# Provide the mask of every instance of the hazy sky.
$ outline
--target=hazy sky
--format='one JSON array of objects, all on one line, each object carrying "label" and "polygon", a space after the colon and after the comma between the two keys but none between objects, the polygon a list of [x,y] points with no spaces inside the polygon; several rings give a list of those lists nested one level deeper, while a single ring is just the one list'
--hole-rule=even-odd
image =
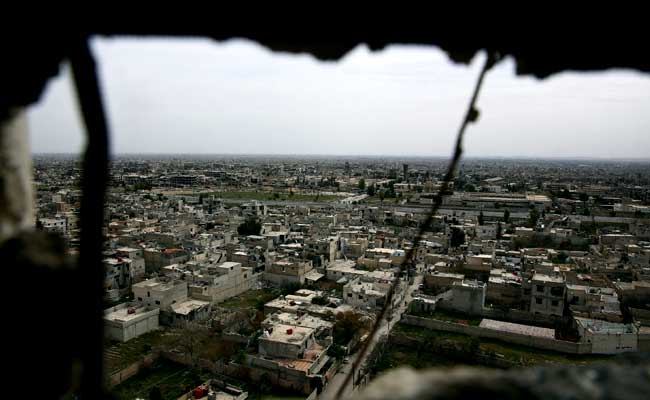
[{"label": "hazy sky", "polygon": [[[205,39],[95,39],[93,43],[110,123],[113,153],[214,153],[420,155],[448,156],[484,56],[478,56],[470,66],[453,64],[435,47],[395,46],[373,53],[360,46],[338,62],[321,62],[307,55],[273,53],[256,44],[241,40],[219,43]],[[506,59],[487,75],[478,103],[481,114],[478,124],[470,125],[465,141],[466,156],[584,157],[650,157],[650,78],[628,70],[585,74],[563,73],[542,81],[514,75],[514,62]],[[68,67],[63,67],[61,76],[51,80],[40,103],[30,109],[29,118],[33,152],[79,152],[84,144]]]}]

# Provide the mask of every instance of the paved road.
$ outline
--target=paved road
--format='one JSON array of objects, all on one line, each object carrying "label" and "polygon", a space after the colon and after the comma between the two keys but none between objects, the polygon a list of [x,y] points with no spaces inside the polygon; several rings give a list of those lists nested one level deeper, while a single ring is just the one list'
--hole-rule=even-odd
[{"label": "paved road", "polygon": [[[417,289],[422,280],[422,276],[418,275],[414,278],[414,283],[406,288],[406,293],[399,305],[393,310],[391,319],[390,314],[382,320],[378,334],[374,340],[370,343],[368,351],[364,360],[360,365],[361,367],[366,362],[367,358],[381,338],[383,336],[387,335],[394,326],[400,320],[401,316],[406,310],[407,304],[410,302],[413,291]],[[343,383],[347,374],[351,372],[352,367],[359,354],[357,352],[349,357],[349,362],[343,365],[337,374],[332,378],[318,398],[320,400],[331,400],[335,399],[336,394]],[[354,390],[353,385],[349,383],[344,392],[344,398],[351,396]],[[355,380],[359,377],[355,375]],[[357,370],[354,374],[358,374]]]}]

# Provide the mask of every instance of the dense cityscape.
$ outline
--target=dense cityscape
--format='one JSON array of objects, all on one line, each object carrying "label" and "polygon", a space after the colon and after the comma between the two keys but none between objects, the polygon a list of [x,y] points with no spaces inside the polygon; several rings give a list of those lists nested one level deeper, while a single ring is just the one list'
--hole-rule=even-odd
[{"label": "dense cityscape", "polygon": [[[348,394],[363,387],[385,371],[401,366],[420,368],[466,364],[502,369],[551,364],[584,365],[610,359],[622,353],[650,351],[650,163],[643,161],[484,158],[462,160],[436,214],[419,241],[418,234],[439,193],[449,160],[445,158],[284,156],[124,155],[111,160],[104,220],[105,382],[117,398],[332,399],[350,374],[353,382],[343,389]],[[81,163],[74,155],[35,155],[34,179],[38,229],[63,235],[71,262],[78,258]],[[358,360],[363,345],[370,351]],[[382,308],[388,312],[377,322]]]}]

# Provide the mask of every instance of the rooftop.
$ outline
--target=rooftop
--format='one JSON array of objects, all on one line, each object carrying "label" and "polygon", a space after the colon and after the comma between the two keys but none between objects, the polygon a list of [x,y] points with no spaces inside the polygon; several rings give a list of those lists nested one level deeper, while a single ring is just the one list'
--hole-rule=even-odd
[{"label": "rooftop", "polygon": [[479,327],[499,331],[543,338],[554,339],[555,337],[555,330],[551,329],[534,326],[500,321],[489,319],[484,319],[480,322]]},{"label": "rooftop", "polygon": [[306,340],[310,335],[314,333],[314,329],[307,327],[301,327],[290,325],[278,324],[273,327],[272,332],[264,331],[261,339],[273,341],[290,344],[297,344]]}]

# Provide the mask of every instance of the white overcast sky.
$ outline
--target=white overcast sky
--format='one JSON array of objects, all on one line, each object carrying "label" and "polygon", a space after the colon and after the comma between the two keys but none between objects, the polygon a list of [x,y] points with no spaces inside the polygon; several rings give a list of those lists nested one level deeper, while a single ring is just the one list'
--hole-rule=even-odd
[{"label": "white overcast sky", "polygon": [[[480,55],[469,66],[451,63],[445,54],[433,47],[393,46],[376,53],[360,45],[338,62],[321,62],[308,55],[274,53],[254,43],[240,40],[219,43],[205,39],[103,39],[95,39],[91,45],[100,65],[99,72],[109,118],[113,153],[306,154],[448,156],[483,59]],[[468,127],[465,144],[467,156],[650,158],[650,78],[631,71],[619,70],[589,74],[562,73],[542,81],[514,75],[514,62],[506,59],[487,75],[478,103],[481,115],[478,123]],[[73,153],[81,151],[84,142],[69,70],[65,65],[60,76],[50,81],[40,103],[30,109],[29,120],[33,152]]]}]

